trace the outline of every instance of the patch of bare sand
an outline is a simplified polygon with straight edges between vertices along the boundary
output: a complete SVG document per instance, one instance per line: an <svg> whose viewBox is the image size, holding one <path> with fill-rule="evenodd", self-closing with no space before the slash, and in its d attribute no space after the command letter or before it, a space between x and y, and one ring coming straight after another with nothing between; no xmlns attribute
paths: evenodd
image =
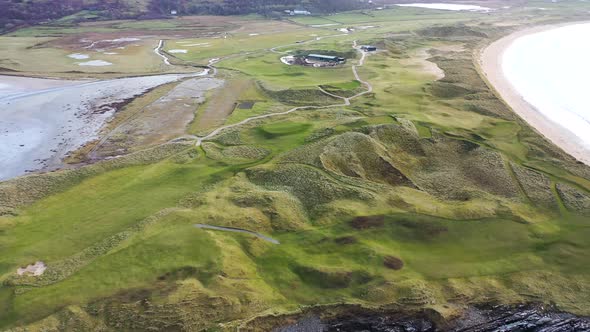
<svg viewBox="0 0 590 332"><path fill-rule="evenodd" d="M47 267L44 262L40 261L35 262L37 263L31 264L23 268L18 268L16 273L20 276L40 276L44 273L47 268Z"/></svg>
<svg viewBox="0 0 590 332"><path fill-rule="evenodd" d="M465 51L465 45L462 43L454 43L450 44L441 44L433 46L432 45L432 49L442 52L461 52Z"/></svg>
<svg viewBox="0 0 590 332"><path fill-rule="evenodd" d="M590 152L581 145L578 138L572 133L558 124L550 120L534 107L527 102L517 91L509 80L505 77L502 66L502 60L504 53L512 44L517 39L527 35L545 31L572 24L579 24L580 22L570 23L535 27L516 32L496 41L481 51L478 58L480 67L485 77L500 96L513 110L517 114L541 134L572 156L590 166Z"/></svg>
<svg viewBox="0 0 590 332"><path fill-rule="evenodd" d="M445 74L443 70L439 68L437 64L428 60L430 58L436 55L441 54L445 55L449 53L464 52L465 48L463 43L440 43L427 47L418 49L414 53L410 55L410 58L399 61L405 66L413 67L424 73L434 76L435 80L439 80L444 78Z"/></svg>
<svg viewBox="0 0 590 332"><path fill-rule="evenodd" d="M431 56L427 47L420 49L410 56L410 58L400 60L401 64L407 67L414 68L423 73L433 76L435 80L439 80L445 77L444 71L438 67L438 65L432 62L428 61Z"/></svg>

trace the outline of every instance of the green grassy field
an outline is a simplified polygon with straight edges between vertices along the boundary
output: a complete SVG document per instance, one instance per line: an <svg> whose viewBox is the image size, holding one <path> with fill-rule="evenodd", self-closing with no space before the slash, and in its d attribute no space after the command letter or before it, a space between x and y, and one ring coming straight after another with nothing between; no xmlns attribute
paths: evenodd
<svg viewBox="0 0 590 332"><path fill-rule="evenodd" d="M144 330L233 330L252 317L294 312L311 305L345 303L374 307L396 304L409 308L432 308L449 317L459 312L464 304L546 302L575 314L589 315L590 252L590 170L545 140L502 103L479 76L472 54L494 39L531 24L530 15L535 14L534 25L579 19L578 4L536 2L495 15L400 8L366 13L352 12L320 17L295 17L296 25L251 17L231 19L217 38L189 35L167 39L165 50L190 49L189 53L174 53L179 69L217 57L220 77L227 80L228 94L214 94L196 110L197 115L187 132L202 135L213 126L200 126L203 110L234 105L232 112L216 120L229 125L257 115L281 112L302 105L324 106L254 121L224 131L197 148L193 143L168 145L89 166L11 180L0 184L0 330L26 326L30 331L61 330L139 331ZM380 51L369 55L358 75L373 85L373 92L353 100L349 106L327 107L344 101L321 94L319 87L341 96L351 96L364 89L350 69L358 61L353 52L345 65L331 69L284 65L270 48L311 40L278 49L289 54L314 50L351 52L353 41L376 44ZM23 49L48 37L31 37L44 29L35 27L0 37L12 46L0 42L0 60L22 54L31 61L43 56L56 61L68 53L59 48ZM265 234L281 242L277 245L247 234L198 229L194 223L241 228ZM16 269L40 260L46 263L49 269L40 277L17 277ZM180 22L117 22L119 30L152 29ZM358 27L352 34L316 40L312 38L334 34L339 26L310 27L332 23ZM148 48L128 58L146 62ZM438 81L433 65L445 73ZM252 102L251 108L239 109L242 102ZM148 67L138 61L137 71ZM284 29L266 34L269 28ZM536 5L550 9L538 12Z"/></svg>
<svg viewBox="0 0 590 332"><path fill-rule="evenodd" d="M237 49L244 53L257 51L261 52L265 51L269 53L268 49L282 45L294 44L300 41L305 41L319 37L337 33L334 31L329 31L318 29L302 27L280 23L269 22L267 25L262 24L252 25L243 33L241 29L233 33L229 33L223 37L173 40L166 43L165 50L176 49L187 49L187 54L176 54L176 56L182 60L205 64L211 59L216 58L222 58L235 54Z"/></svg>
<svg viewBox="0 0 590 332"><path fill-rule="evenodd" d="M8 37L0 37L1 46L0 51L0 67L15 70L24 70L35 73L54 73L85 72L91 75L95 73L99 74L104 72L129 73L162 72L167 70L162 64L162 59L154 54L153 50L158 44L158 40L149 39L143 40L136 44L129 45L122 49L110 50L111 55L104 52L92 51L81 49L70 50L51 47L38 47L38 45L50 42L54 38L40 37L24 37L20 38ZM82 66L78 64L93 60L100 60L112 64L107 66ZM76 53L86 54L89 59L74 59L67 56ZM46 60L40 63L39 59Z"/></svg>

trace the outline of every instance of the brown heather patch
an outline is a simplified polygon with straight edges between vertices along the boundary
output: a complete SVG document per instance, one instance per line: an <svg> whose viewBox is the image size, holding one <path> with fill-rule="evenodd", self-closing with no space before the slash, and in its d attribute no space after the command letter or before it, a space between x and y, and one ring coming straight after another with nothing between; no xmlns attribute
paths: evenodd
<svg viewBox="0 0 590 332"><path fill-rule="evenodd" d="M404 267L404 263L400 258L393 256L385 256L383 262L384 266L390 269L396 270L400 270Z"/></svg>
<svg viewBox="0 0 590 332"><path fill-rule="evenodd" d="M355 237L351 236L344 236L342 237L341 237L334 239L334 242L340 245L345 245L354 244L358 242L358 241Z"/></svg>
<svg viewBox="0 0 590 332"><path fill-rule="evenodd" d="M353 228L361 230L361 229L376 228L382 227L384 224L385 216L381 215L377 215L375 216L362 216L356 217L351 221L351 225Z"/></svg>

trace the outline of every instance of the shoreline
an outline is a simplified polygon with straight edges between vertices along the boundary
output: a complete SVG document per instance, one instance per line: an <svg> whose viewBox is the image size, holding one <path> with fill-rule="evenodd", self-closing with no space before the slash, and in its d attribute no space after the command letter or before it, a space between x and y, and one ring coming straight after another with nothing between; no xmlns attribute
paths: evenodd
<svg viewBox="0 0 590 332"><path fill-rule="evenodd" d="M491 87L504 102L522 119L543 136L577 160L587 165L590 165L590 149L585 147L583 141L568 129L551 120L541 111L526 101L504 74L502 63L503 56L507 49L518 39L525 36L555 29L567 26L583 24L588 24L590 21L575 22L533 27L518 31L497 40L488 45L479 51L478 57L477 61L485 80L489 83Z"/></svg>
<svg viewBox="0 0 590 332"><path fill-rule="evenodd" d="M556 305L539 302L523 302L519 303L501 305L489 303L452 304L445 310L433 308L405 308L399 304L391 306L366 306L362 304L345 303L335 304L322 304L303 307L293 311L262 315L248 319L234 326L240 329L252 329L288 332L307 330L312 331L332 330L355 331L386 331L397 330L401 327L410 328L416 331L436 330L451 331L504 331L516 326L527 326L533 330L586 331L590 325L590 317L575 314L559 309Z"/></svg>
<svg viewBox="0 0 590 332"><path fill-rule="evenodd" d="M45 172L63 168L63 160L71 152L100 137L100 130L116 113L120 104L136 97L155 87L190 77L203 77L209 72L205 70L199 73L189 74L170 74L95 81L67 81L63 82L32 78L16 78L0 76L0 83L5 84L0 90L0 139L3 143L0 147L0 182L33 173Z"/></svg>

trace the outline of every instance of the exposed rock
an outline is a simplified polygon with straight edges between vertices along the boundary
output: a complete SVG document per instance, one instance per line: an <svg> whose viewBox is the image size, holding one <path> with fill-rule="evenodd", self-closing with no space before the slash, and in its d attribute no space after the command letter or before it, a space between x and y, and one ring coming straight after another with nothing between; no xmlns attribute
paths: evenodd
<svg viewBox="0 0 590 332"><path fill-rule="evenodd" d="M528 331L551 332L575 332L590 331L590 317L578 317L571 314L558 312L553 308L540 305L522 305L517 307L500 306L484 309L472 309L462 317L455 322L452 331L471 331L476 332L499 331Z"/></svg>
<svg viewBox="0 0 590 332"><path fill-rule="evenodd" d="M542 305L521 305L515 306L472 307L466 310L462 316L447 322L431 310L410 311L406 312L394 311L371 311L367 309L352 308L348 311L340 312L334 316L320 312L305 316L294 323L275 329L275 331L286 332L366 331L379 332L430 332L441 331L464 332L575 332L585 332L590 331L590 317L579 317L572 314L559 312L555 308Z"/></svg>

